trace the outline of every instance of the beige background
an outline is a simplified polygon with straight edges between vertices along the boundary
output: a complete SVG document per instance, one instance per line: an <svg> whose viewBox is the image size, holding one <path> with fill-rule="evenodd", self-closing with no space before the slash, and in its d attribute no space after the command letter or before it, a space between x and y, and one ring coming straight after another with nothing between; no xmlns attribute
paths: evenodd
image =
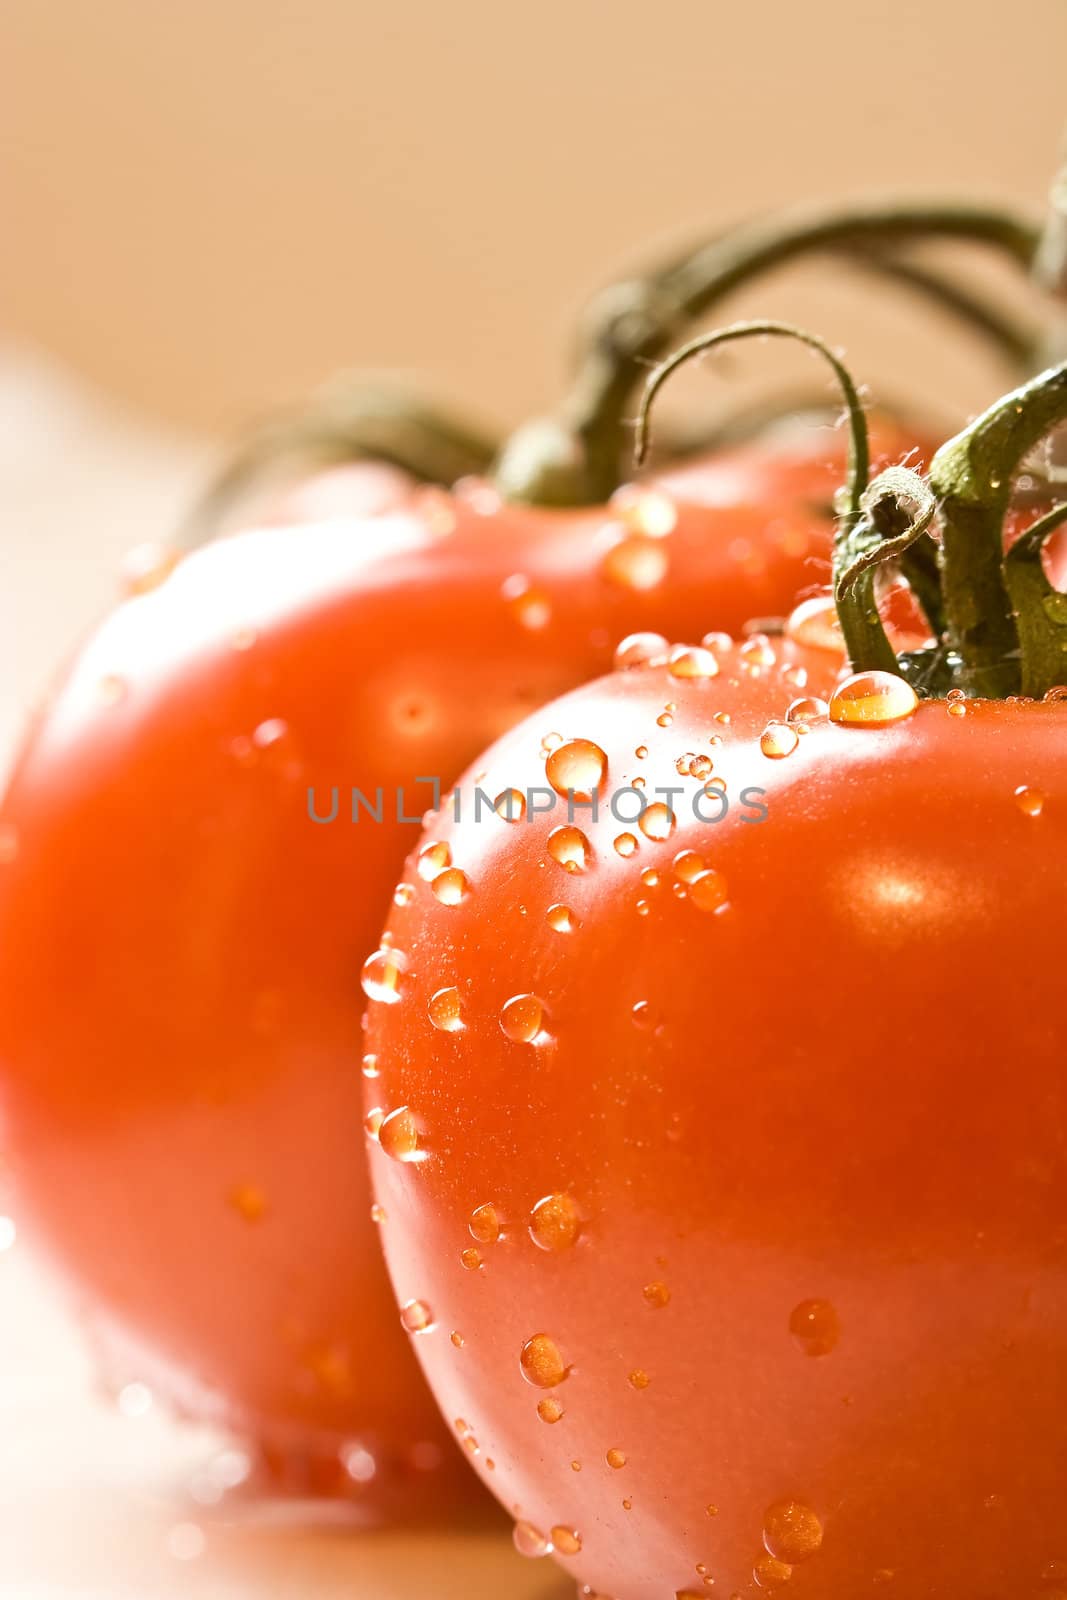
<svg viewBox="0 0 1067 1600"><path fill-rule="evenodd" d="M133 541L166 533L208 465L208 437L348 363L405 367L485 413L511 419L550 402L560 369L559 341L580 298L657 235L685 234L770 203L878 188L961 189L1040 203L1064 114L1067 0L1019 0L1010 8L956 0L719 4L712 0L568 0L452 0L0 0L0 773L28 699L70 641L113 593L112 566ZM357 1538L215 1514L189 1499L188 1484L218 1443L158 1416L122 1417L97 1394L71 1317L20 1241L0 1252L0 1600L418 1600L562 1600L570 1591L545 1563L523 1563L501 1537ZM861 374L923 398L977 396L990 370L964 342L930 344L911 307L859 294L822 267L747 303L795 313L849 345ZM0 1168L0 1214L17 1210Z"/></svg>
<svg viewBox="0 0 1067 1600"><path fill-rule="evenodd" d="M693 231L774 202L871 188L964 189L1040 202L1066 111L1066 0L1017 0L1011 7L964 0L747 0L536 0L81 0L1 0L0 133L6 317L14 333L40 342L122 398L165 417L212 429L229 426L269 397L292 395L340 364L400 365L488 413L512 417L551 398L560 372L559 339L578 300L654 238ZM897 317L879 330L856 305L835 308L829 296L812 301L827 332L852 344L865 374L930 379L926 346L903 339Z"/></svg>

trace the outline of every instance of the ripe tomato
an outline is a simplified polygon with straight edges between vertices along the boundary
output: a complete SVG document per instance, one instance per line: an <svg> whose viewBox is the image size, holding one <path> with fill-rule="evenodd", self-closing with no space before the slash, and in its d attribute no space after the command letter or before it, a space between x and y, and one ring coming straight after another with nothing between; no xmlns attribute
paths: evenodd
<svg viewBox="0 0 1067 1600"><path fill-rule="evenodd" d="M1067 1567L1062 1481L1067 1453L1067 1174L1058 943L1067 839L1067 700L923 702L895 678L881 707L889 726L839 725L782 679L761 645L722 650L718 676L681 678L662 666L613 675L549 705L505 736L458 785L462 819L444 805L409 861L370 980L368 1044L380 1073L366 1088L373 1179L393 1283L429 1381L485 1479L516 1518L516 1544L528 1556L554 1551L587 1594L641 1600L787 1586L797 1600L847 1600L881 1586L904 1599L1059 1595ZM563 799L517 825L474 809L474 791L599 794L599 818Z"/></svg>
<svg viewBox="0 0 1067 1600"><path fill-rule="evenodd" d="M542 701L607 667L615 641L638 628L691 631L701 618L735 628L749 615L779 612L825 568L828 523L805 505L689 507L652 493L621 494L612 509L565 513L503 507L477 485L456 496L420 489L408 506L379 517L237 534L191 553L169 575L140 573L137 594L107 619L80 653L29 737L0 814L0 1075L8 1144L26 1213L134 1377L249 1436L285 1482L346 1489L368 1502L399 1499L441 1457L443 1435L402 1334L382 1267L365 1172L351 1157L351 1131L359 1116L359 975L436 778L447 784L476 751ZM381 802L382 821L350 821L352 787ZM824 651L811 668L832 680L838 660Z"/></svg>

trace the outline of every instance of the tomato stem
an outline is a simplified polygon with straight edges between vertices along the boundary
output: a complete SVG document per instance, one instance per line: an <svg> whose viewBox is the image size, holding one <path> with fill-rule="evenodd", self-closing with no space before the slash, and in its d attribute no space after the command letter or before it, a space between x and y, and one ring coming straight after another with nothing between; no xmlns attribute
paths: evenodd
<svg viewBox="0 0 1067 1600"><path fill-rule="evenodd" d="M907 555L926 536L937 510L937 501L922 476L904 466L893 466L882 472L866 489L861 499L861 515L850 524L843 523L834 547L834 596L849 658L854 671L871 670L899 671L899 661L883 627L877 604L876 572L884 562L893 562L904 568ZM934 627L941 608L919 581L915 584ZM905 509L909 506L915 507L914 517Z"/></svg>
<svg viewBox="0 0 1067 1600"><path fill-rule="evenodd" d="M1042 549L1052 533L1067 522L1067 503L1061 503L1040 518L1017 539L1005 557L1004 576L1015 613L1019 635L1022 666L1020 686L1023 694L1038 697L1067 681L1067 594L1056 590L1047 577L1042 561Z"/></svg>
<svg viewBox="0 0 1067 1600"><path fill-rule="evenodd" d="M755 222L721 235L649 278L612 286L601 298L590 320L591 333L570 394L558 417L525 425L505 446L493 476L506 498L542 504L579 504L604 502L618 485L625 461L629 411L642 368L662 357L685 327L751 278L802 255L819 250L860 252L865 266L897 275L970 319L1018 360L1029 359L1034 340L1004 316L924 267L897 261L899 246L938 238L986 244L1029 273L1041 233L1034 223L1006 212L974 205L895 203L847 208Z"/></svg>
<svg viewBox="0 0 1067 1600"><path fill-rule="evenodd" d="M323 466L366 459L394 465L421 481L450 487L460 477L484 474L496 453L497 442L481 430L418 398L402 387L383 380L349 375L330 384L308 407L269 419L252 430L200 497L184 521L178 545L189 549L213 537L240 498L284 467Z"/></svg>

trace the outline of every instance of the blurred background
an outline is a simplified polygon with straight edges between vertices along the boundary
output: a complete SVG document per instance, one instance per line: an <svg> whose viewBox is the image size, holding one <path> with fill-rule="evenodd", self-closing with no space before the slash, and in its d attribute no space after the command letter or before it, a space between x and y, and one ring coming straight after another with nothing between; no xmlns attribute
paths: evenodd
<svg viewBox="0 0 1067 1600"><path fill-rule="evenodd" d="M493 424L550 406L565 368L566 335L585 296L661 244L779 204L868 191L961 192L1042 207L1063 124L1067 7L1055 0L982 10L964 0L812 0L806 7L729 6L701 1L441 5L409 0L373 8L356 0L0 0L0 206L5 236L0 332L0 760L6 760L26 706L80 629L110 600L116 560L135 541L166 537L238 423L297 396L341 366L398 369ZM467 1539L447 1566L435 1546L401 1546L274 1528L269 1548L246 1528L204 1527L179 1489L210 1442L93 1398L89 1365L53 1292L0 1216L0 1597L191 1597L484 1595L551 1600L560 1590L494 1541ZM796 316L844 345L876 392L910 395L935 416L979 403L999 374L967 338L938 337L909 300L846 282L823 264L762 287L743 307Z"/></svg>

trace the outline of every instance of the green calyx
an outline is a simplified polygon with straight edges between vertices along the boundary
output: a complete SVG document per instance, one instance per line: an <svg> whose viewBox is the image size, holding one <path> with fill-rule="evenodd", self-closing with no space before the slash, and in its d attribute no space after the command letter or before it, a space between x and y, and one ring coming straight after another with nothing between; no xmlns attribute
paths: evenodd
<svg viewBox="0 0 1067 1600"><path fill-rule="evenodd" d="M712 310L730 293L769 270L809 253L831 251L922 294L984 335L1016 371L1032 368L1038 335L955 282L901 253L905 248L937 239L987 245L1029 275L1042 234L1032 222L997 210L960 204L893 203L840 209L752 223L723 234L645 278L615 285L603 293L587 317L581 353L572 387L557 417L523 427L506 443L494 469L494 480L506 499L536 504L561 506L604 503L627 474L632 408L636 391L649 364L661 360L694 320Z"/></svg>
<svg viewBox="0 0 1067 1600"><path fill-rule="evenodd" d="M1067 362L1046 371L1002 398L936 453L925 479L897 467L879 476L864 494L865 516L842 531L835 554L835 596L854 670L888 666L907 675L921 694L941 694L955 687L974 697L1040 696L1067 681L1067 596L1053 588L1043 568L1042 551L1050 535L1067 521L1067 506L1057 505L1040 518L1006 551L1006 524L1016 484L1034 450L1067 418ZM900 565L925 610L936 643L928 650L896 658L884 632L873 597L873 572L885 563ZM936 520L936 564L931 568L929 532Z"/></svg>

